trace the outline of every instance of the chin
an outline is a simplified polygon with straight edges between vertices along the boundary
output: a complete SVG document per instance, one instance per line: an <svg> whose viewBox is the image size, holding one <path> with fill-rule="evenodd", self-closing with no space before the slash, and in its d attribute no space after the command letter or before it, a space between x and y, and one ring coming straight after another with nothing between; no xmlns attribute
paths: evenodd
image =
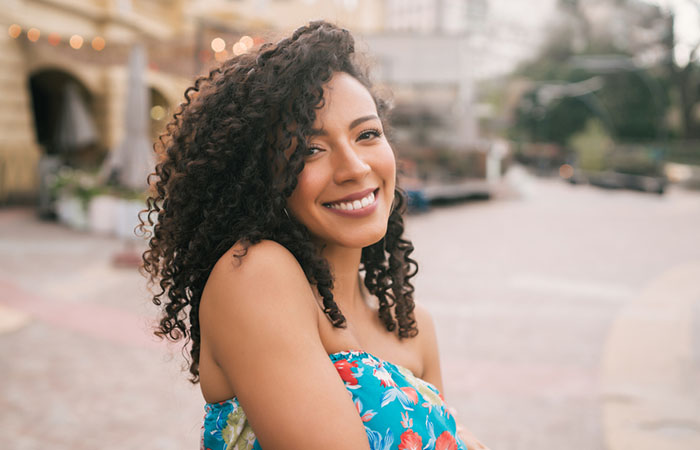
<svg viewBox="0 0 700 450"><path fill-rule="evenodd" d="M373 229L364 229L358 230L350 235L329 237L329 239L324 239L327 243L347 248L359 248L359 249L370 246L378 242L385 237L387 230L387 225Z"/></svg>

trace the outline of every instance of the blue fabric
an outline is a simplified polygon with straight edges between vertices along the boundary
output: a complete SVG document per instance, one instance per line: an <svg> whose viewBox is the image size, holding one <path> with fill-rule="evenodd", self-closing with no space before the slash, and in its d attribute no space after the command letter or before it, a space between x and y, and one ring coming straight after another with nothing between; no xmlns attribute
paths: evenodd
<svg viewBox="0 0 700 450"><path fill-rule="evenodd" d="M329 355L350 394L364 424L371 450L468 450L457 434L455 421L436 387L416 377L407 369L376 357L366 352L346 351ZM236 398L224 402L206 405L202 436L202 450L240 450L261 449Z"/></svg>

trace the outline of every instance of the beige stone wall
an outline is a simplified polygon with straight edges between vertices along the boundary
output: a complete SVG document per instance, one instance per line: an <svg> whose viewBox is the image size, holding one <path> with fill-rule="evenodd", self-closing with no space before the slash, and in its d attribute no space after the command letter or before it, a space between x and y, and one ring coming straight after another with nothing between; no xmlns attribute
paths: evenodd
<svg viewBox="0 0 700 450"><path fill-rule="evenodd" d="M45 70L59 70L78 80L89 92L93 100L92 109L102 148L113 149L123 137L124 110L127 76L125 63L106 64L93 62L84 52L90 52L90 40L95 36L103 36L109 44L126 46L145 37L171 38L182 26L183 0L174 1L154 0L134 1L130 10L118 10L116 0L8 0L7 8L0 9L0 94L4 100L0 104L0 205L36 196L38 188L38 163L44 152L37 142L29 78ZM148 84L163 94L170 103L170 109L174 111L191 80L182 77L149 70L146 75ZM73 33L85 37L83 48L74 52L59 51L45 42L33 43L26 38L26 30L31 27L39 28L45 41L49 32L57 32L65 44ZM15 40L8 35L8 28L13 22L22 26L22 35Z"/></svg>
<svg viewBox="0 0 700 450"><path fill-rule="evenodd" d="M31 196L37 190L37 166L41 152L36 142L31 101L29 94L26 61L21 43L11 39L6 32L0 35L0 98L4 99L0 103L0 204L12 198Z"/></svg>
<svg viewBox="0 0 700 450"><path fill-rule="evenodd" d="M384 19L383 1L377 0L359 0L345 1L323 0L241 0L234 2L226 0L192 0L187 7L187 12L192 15L202 15L216 18L225 22L246 27L270 29L285 33L295 29L312 20L324 19L348 28L352 31L358 33L365 33L378 31L383 27Z"/></svg>

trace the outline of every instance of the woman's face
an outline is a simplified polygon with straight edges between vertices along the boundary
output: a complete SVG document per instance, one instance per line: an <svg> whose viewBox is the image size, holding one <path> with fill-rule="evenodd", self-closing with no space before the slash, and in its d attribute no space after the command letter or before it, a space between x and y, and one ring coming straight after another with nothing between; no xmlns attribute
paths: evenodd
<svg viewBox="0 0 700 450"><path fill-rule="evenodd" d="M385 235L394 195L396 170L394 154L385 136L372 96L360 82L346 73L336 73L324 88L324 107L318 111L314 127L315 133L308 143L309 150L304 169L298 177L298 185L288 200L287 206L289 213L306 226L315 238L324 244L353 248L361 248L377 242Z"/></svg>

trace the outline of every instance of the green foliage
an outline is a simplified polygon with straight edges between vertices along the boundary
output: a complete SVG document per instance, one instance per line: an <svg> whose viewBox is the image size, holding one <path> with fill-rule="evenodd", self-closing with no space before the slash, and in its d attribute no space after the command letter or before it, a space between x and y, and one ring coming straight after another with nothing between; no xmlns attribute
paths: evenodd
<svg viewBox="0 0 700 450"><path fill-rule="evenodd" d="M575 153L578 167L584 170L591 171L597 171L604 170L606 165L606 158L612 148L613 142L602 123L598 119L592 118L587 121L584 130L577 133L572 136L569 141L569 146Z"/></svg>
<svg viewBox="0 0 700 450"><path fill-rule="evenodd" d="M616 137L622 140L630 140L634 141L655 139L663 133L665 111L668 107L669 102L667 93L662 90L660 85L645 70L610 73L604 76L604 85L598 96L611 118Z"/></svg>
<svg viewBox="0 0 700 450"><path fill-rule="evenodd" d="M53 198L66 197L77 197L81 202L85 210L91 199L99 195L110 195L121 198L131 200L141 200L145 201L146 193L141 191L136 191L126 188L104 184L100 178L98 171L95 170L91 171L74 169L70 167L65 166L60 168L49 183Z"/></svg>
<svg viewBox="0 0 700 450"><path fill-rule="evenodd" d="M101 185L98 180L98 172L78 170L65 166L60 168L58 172L50 182L50 188L54 198L67 197L77 197L81 203L85 210L91 198L106 192L106 187Z"/></svg>
<svg viewBox="0 0 700 450"><path fill-rule="evenodd" d="M563 145L578 133L582 132L590 119L596 118L606 127L609 134L615 139L626 141L642 141L658 139L666 136L665 116L670 104L668 81L661 69L636 68L634 62L634 46L619 47L612 34L591 33L592 26L581 12L583 2L572 0L560 0L560 8L568 14L569 21L554 29L539 56L519 68L517 75L532 80L533 88L524 95L516 109L511 137L536 142L552 142ZM578 93L574 89L554 99L543 99L538 93L548 86L568 86L597 76L603 82L600 88L584 94ZM586 56L607 61L607 65L585 64ZM627 14L637 14L631 9Z"/></svg>

